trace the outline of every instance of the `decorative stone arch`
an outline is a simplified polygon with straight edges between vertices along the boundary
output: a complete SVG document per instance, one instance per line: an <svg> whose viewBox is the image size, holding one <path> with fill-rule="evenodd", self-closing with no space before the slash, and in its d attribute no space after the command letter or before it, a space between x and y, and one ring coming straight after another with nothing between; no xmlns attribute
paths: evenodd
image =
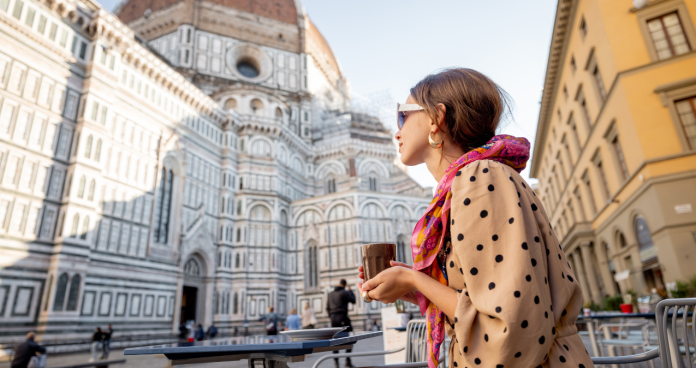
<svg viewBox="0 0 696 368"><path fill-rule="evenodd" d="M279 142L275 145L277 146L276 148L274 157L280 162L286 165L287 165L290 156L288 152L289 152L285 144Z"/></svg>
<svg viewBox="0 0 696 368"><path fill-rule="evenodd" d="M376 204L383 212L385 219L388 215L387 208L381 203L379 201L370 199L364 202L360 205L358 213L359 216L362 216L362 213L366 206L370 204Z"/></svg>
<svg viewBox="0 0 696 368"><path fill-rule="evenodd" d="M629 242L626 236L627 232L622 229L616 226L614 226L612 230L613 230L613 236L614 244L616 245L615 249L619 250L625 248L629 246Z"/></svg>
<svg viewBox="0 0 696 368"><path fill-rule="evenodd" d="M389 205L387 213L389 216L393 210L398 207L401 207L405 209L409 216L409 221L413 221L417 220L416 216L411 208L403 203L397 202L395 202Z"/></svg>
<svg viewBox="0 0 696 368"><path fill-rule="evenodd" d="M374 171L382 176L382 178L387 178L390 176L388 170L384 164L378 160L374 159L365 159L360 162L357 169L357 172L359 177L365 176Z"/></svg>
<svg viewBox="0 0 696 368"><path fill-rule="evenodd" d="M301 207L301 208L293 218L292 221L291 226L297 226L297 223L299 219L305 212L310 211L315 211L318 213L322 223L327 221L326 220L326 215L322 209L319 206L315 205L309 205Z"/></svg>
<svg viewBox="0 0 696 368"><path fill-rule="evenodd" d="M269 150L268 155L264 156L256 156L259 157L270 157L268 158L275 157L275 155L274 144L272 140L264 136L256 135L251 138L248 143L249 147L248 151L251 155L254 150L254 147L257 142L262 142L266 143L269 147Z"/></svg>
<svg viewBox="0 0 696 368"><path fill-rule="evenodd" d="M324 217L328 219L330 214L332 210L340 205L344 205L349 208L350 213L349 217L356 217L356 213L354 208L352 204L348 201L344 200L338 200L334 202L333 202L326 208L325 213L326 213Z"/></svg>
<svg viewBox="0 0 696 368"><path fill-rule="evenodd" d="M297 171L299 175L305 176L306 172L305 173L306 168L304 163L303 163L301 158L296 154L292 154L289 160L288 160L289 165L293 170Z"/></svg>
<svg viewBox="0 0 696 368"><path fill-rule="evenodd" d="M346 169L339 161L335 160L325 162L321 163L315 170L315 178L319 180L325 179L329 174L333 174L337 177L346 175Z"/></svg>
<svg viewBox="0 0 696 368"><path fill-rule="evenodd" d="M271 205L266 202L262 201L254 201L246 206L246 211L244 214L244 218L246 219L250 219L251 213L251 212L255 207L260 206L264 207L269 211L270 215L270 221L276 221L277 219L275 215L274 214L274 209Z"/></svg>
<svg viewBox="0 0 696 368"><path fill-rule="evenodd" d="M424 215L428 208L428 205L424 205L417 207L415 211L414 210L414 215L416 219L419 219Z"/></svg>

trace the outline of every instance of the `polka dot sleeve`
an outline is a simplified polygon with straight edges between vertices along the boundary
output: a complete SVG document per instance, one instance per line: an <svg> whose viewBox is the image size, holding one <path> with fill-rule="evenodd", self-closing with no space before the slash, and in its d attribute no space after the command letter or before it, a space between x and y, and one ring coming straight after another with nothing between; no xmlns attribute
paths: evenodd
<svg viewBox="0 0 696 368"><path fill-rule="evenodd" d="M496 162L483 160L472 163L459 172L452 186L451 229L453 259L459 264L452 264L454 270L448 270L451 286L458 281L452 279L462 277L454 321L449 321L454 330L459 351L452 353L459 355L471 367L481 366L492 367L534 367L544 361L554 339L555 331L549 286L546 277L546 257L539 237L540 231L534 212L538 209L530 188L514 171Z"/></svg>

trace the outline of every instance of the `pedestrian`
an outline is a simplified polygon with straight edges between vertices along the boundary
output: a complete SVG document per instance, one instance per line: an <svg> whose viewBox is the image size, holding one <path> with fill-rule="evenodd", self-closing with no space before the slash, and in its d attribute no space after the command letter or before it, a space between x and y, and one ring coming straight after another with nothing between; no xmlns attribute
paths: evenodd
<svg viewBox="0 0 696 368"><path fill-rule="evenodd" d="M304 308L302 314L302 329L314 329L317 323L317 322L314 310L310 307L309 303L305 303Z"/></svg>
<svg viewBox="0 0 696 368"><path fill-rule="evenodd" d="M267 335L278 335L278 315L274 311L274 307L268 308L268 313L260 317L259 321L263 321L266 329Z"/></svg>
<svg viewBox="0 0 696 368"><path fill-rule="evenodd" d="M103 352L102 359L108 359L108 358L110 354L110 346L111 340L113 333L112 325L108 323L107 328L107 329L108 330L104 331L103 338L103 344L102 348Z"/></svg>
<svg viewBox="0 0 696 368"><path fill-rule="evenodd" d="M488 77L472 69L452 68L427 76L412 88L405 104L397 106L397 133L401 163L412 166L424 163L438 184L430 205L416 225L412 237L414 266L392 261L391 266L358 287L365 302L375 300L388 304L400 299L420 306L427 322L427 357L430 368L438 364L440 346L448 335L451 339L448 357L450 367L499 366L512 367L594 367L575 326L583 301L581 289L552 227L541 199L519 174L525 168L530 155L528 139L496 134L510 109L508 95ZM363 268L358 267L358 277L364 278Z"/></svg>
<svg viewBox="0 0 696 368"><path fill-rule="evenodd" d="M188 330L185 324L182 322L179 327L179 336L180 342L186 342L187 338L187 334Z"/></svg>
<svg viewBox="0 0 696 368"><path fill-rule="evenodd" d="M207 332L208 335L211 339L216 337L218 331L214 324L211 324L208 329Z"/></svg>
<svg viewBox="0 0 696 368"><path fill-rule="evenodd" d="M203 328L201 324L198 324L195 337L197 341L203 341L205 337L205 334Z"/></svg>
<svg viewBox="0 0 696 368"><path fill-rule="evenodd" d="M341 279L338 286L336 286L334 290L328 294L327 308L326 309L331 321L331 327L348 327L343 331L348 332L352 331L351 321L348 316L348 303L356 304L355 295L347 285L346 280ZM351 360L348 356L346 359L346 367L353 367ZM339 363L338 358L334 358L336 368L339 368ZM351 353L352 349L346 349L346 353ZM333 351L334 355L339 351Z"/></svg>
<svg viewBox="0 0 696 368"><path fill-rule="evenodd" d="M37 353L46 354L46 349L38 344L34 341L35 337L35 333L32 331L26 334L26 339L23 343L19 344L15 350L14 358L11 364L11 368L27 368L30 362L33 357L37 357ZM45 358L42 358L43 362L45 366Z"/></svg>
<svg viewBox="0 0 696 368"><path fill-rule="evenodd" d="M97 355L99 351L103 349L103 342L104 334L100 327L96 327L94 332L91 337L90 349L91 353L91 357L88 362L93 362L97 359Z"/></svg>
<svg viewBox="0 0 696 368"><path fill-rule="evenodd" d="M285 330L300 330L301 328L301 322L299 317L295 308L292 308L289 315L286 317L285 326L286 324Z"/></svg>
<svg viewBox="0 0 696 368"><path fill-rule="evenodd" d="M195 326L195 321L189 321L189 325L187 325L188 337L188 342L194 342L195 340L196 331Z"/></svg>

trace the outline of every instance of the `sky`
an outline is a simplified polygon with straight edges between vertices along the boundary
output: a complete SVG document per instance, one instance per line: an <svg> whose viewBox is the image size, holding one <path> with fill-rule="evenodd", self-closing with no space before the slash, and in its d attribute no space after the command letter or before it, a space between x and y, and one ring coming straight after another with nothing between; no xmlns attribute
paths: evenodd
<svg viewBox="0 0 696 368"><path fill-rule="evenodd" d="M430 0L426 1L400 0L357 0L347 1L325 0L301 0L310 18L328 41L354 94L367 95L386 90L396 102L405 102L411 87L428 74L447 67L466 67L482 72L508 92L513 101L512 118L506 122L500 133L526 137L533 146L557 1L551 0L514 1ZM423 186L433 186L437 184L424 165L409 168L409 175ZM98 0L106 9L113 10L119 0ZM529 176L529 164L522 174L526 180ZM389 129L396 122L384 121Z"/></svg>

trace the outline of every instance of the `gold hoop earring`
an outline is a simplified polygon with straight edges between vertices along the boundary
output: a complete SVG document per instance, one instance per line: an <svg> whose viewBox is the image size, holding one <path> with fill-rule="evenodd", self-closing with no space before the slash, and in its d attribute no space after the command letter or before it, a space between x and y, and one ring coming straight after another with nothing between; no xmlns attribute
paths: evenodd
<svg viewBox="0 0 696 368"><path fill-rule="evenodd" d="M429 143L432 148L437 149L441 148L444 142L444 139L443 141L438 143L438 142L433 141L433 140L430 133L428 137L428 139Z"/></svg>

